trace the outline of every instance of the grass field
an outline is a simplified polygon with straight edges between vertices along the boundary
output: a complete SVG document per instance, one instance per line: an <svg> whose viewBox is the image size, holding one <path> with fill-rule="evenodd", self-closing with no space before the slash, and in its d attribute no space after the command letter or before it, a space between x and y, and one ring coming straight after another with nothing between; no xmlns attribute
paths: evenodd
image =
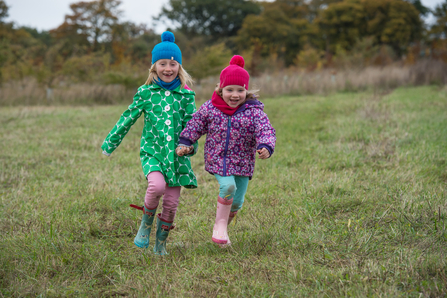
<svg viewBox="0 0 447 298"><path fill-rule="evenodd" d="M20 107L0 108L0 297L301 297L442 297L447 295L447 108L447 87L398 88L389 94L359 93L341 93L325 96L286 97L263 100L272 123L277 130L277 149L271 159L257 161L254 179L250 182L244 206L229 228L233 246L222 250L211 242L218 185L214 178L203 170L203 150L192 160L200 188L193 190L183 189L174 231L169 235L168 256L159 257L132 244L141 219L141 211L129 208L129 204L142 204L146 183L140 167L138 151L143 118L139 120L110 159L101 154L99 146L126 106L75 107Z"/></svg>

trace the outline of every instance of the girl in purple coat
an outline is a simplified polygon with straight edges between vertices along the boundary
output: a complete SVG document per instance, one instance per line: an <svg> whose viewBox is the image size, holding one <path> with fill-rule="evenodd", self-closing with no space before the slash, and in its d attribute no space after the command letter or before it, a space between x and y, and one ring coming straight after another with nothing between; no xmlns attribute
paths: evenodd
<svg viewBox="0 0 447 298"><path fill-rule="evenodd" d="M220 81L211 99L204 103L194 115L180 135L179 144L176 150L177 155L182 156L188 154L193 150L191 146L203 135L207 134L204 153L205 163L205 170L214 175L219 183L220 188L217 204L216 218L213 232L212 241L222 245L230 245L230 241L227 232L227 226L242 207L249 180L253 176L256 152L259 154L259 159L267 159L273 154L276 140L276 131L271 125L267 116L263 111L264 105L256 98L256 94L247 91L249 84L249 74L244 68L244 58L237 55L230 60L230 65L223 70L220 75Z"/></svg>

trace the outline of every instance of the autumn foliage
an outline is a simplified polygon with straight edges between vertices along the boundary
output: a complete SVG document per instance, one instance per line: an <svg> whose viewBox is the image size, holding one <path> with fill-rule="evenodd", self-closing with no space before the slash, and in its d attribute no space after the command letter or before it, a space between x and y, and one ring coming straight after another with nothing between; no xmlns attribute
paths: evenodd
<svg viewBox="0 0 447 298"><path fill-rule="evenodd" d="M432 12L436 21L432 25L425 24L422 17L431 12L417 0L278 0L271 2L231 0L170 0L168 5L164 7L155 22L169 21L173 27L169 29L175 32L176 42L182 50L184 66L193 76L198 83L210 76L216 75L233 54L242 54L246 59L246 66L253 76L282 69L297 69L311 71L318 69L348 69L363 68L373 65L385 66L394 63L412 64L425 57L447 61L447 0ZM84 1L72 3L63 23L52 30L40 32L34 28L20 27L4 21L8 14L8 6L0 0L0 84L34 78L42 87L51 88L72 83L119 84L128 89L134 89L145 81L151 58L151 50L161 37L145 24L138 24L122 21L121 0Z"/></svg>

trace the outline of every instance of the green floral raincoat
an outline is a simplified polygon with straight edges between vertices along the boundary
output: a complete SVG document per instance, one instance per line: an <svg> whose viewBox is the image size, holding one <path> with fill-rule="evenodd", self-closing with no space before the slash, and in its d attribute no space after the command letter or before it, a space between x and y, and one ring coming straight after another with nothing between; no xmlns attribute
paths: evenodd
<svg viewBox="0 0 447 298"><path fill-rule="evenodd" d="M194 98L195 92L179 87L172 91L166 90L155 84L141 86L134 97L133 102L121 116L115 126L108 135L104 141L102 148L104 154L109 155L118 147L127 133L143 112L144 114L144 128L142 133L140 149L140 159L145 177L151 172L156 171L162 172L169 186L183 186L187 188L197 188L197 183L196 178L192 170L189 157L185 156L180 157L175 154L175 150L178 143L178 139L180 134L196 110L195 102ZM197 143L195 143L193 155L197 152Z"/></svg>

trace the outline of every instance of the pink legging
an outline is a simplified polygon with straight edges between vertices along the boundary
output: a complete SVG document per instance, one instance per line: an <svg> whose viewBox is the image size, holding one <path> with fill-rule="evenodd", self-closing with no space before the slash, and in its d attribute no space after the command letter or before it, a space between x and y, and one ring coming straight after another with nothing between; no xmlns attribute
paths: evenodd
<svg viewBox="0 0 447 298"><path fill-rule="evenodd" d="M180 186L176 187L169 187L165 181L164 177L162 173L157 171L149 173L147 177L148 182L148 186L147 191L145 197L145 202L146 208L151 210L156 209L159 204L159 201L162 195L163 197L161 218L166 222L173 222L175 217L176 211L178 206L181 188Z"/></svg>

